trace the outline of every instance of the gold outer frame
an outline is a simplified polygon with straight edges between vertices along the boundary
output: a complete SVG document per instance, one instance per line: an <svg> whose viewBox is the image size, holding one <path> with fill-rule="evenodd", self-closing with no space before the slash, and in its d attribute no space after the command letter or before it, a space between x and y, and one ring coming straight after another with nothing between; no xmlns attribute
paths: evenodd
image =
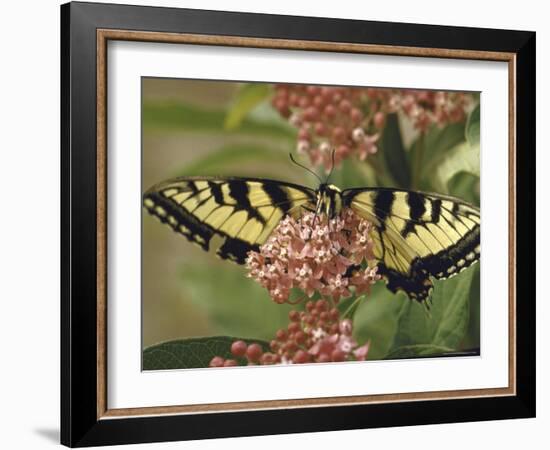
<svg viewBox="0 0 550 450"><path fill-rule="evenodd" d="M516 139L515 135L516 121L516 53L382 45L240 37L230 36L168 33L108 29L97 29L97 162L97 367L97 419L182 414L213 413L275 409L336 406L414 401L506 396L516 396L516 232L516 170L515 161ZM508 62L509 84L509 149L509 190L508 194L509 214L508 228L509 266L509 308L508 325L509 331L508 354L508 387L499 388L456 390L351 396L239 402L190 405L156 406L132 408L109 409L107 403L107 266L107 146L107 44L109 40L169 43L315 51L374 54L397 56L428 57L498 61Z"/></svg>

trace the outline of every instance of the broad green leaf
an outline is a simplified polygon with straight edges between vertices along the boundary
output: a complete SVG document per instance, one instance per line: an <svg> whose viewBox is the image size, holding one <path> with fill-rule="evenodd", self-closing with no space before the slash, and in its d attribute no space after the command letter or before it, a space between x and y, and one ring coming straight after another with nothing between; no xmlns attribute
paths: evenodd
<svg viewBox="0 0 550 450"><path fill-rule="evenodd" d="M480 103L470 113L467 121L465 133L466 139L471 147L479 146L480 140Z"/></svg>
<svg viewBox="0 0 550 450"><path fill-rule="evenodd" d="M186 104L173 102L150 102L143 103L142 112L142 122L144 127L150 131L158 130L163 131L169 130L176 131L211 132L226 132L224 125L226 114L225 110L209 110ZM294 140L296 136L295 130L281 124L255 120L251 118L244 118L241 123L239 129L234 131L236 133L249 134L290 140Z"/></svg>
<svg viewBox="0 0 550 450"><path fill-rule="evenodd" d="M386 167L400 187L405 188L409 188L411 181L409 161L403 143L400 129L398 119L396 114L389 114L386 120L386 124L380 142L380 148L381 152L384 156Z"/></svg>
<svg viewBox="0 0 550 450"><path fill-rule="evenodd" d="M227 172L228 168L240 167L244 164L261 162L290 164L290 162L287 155L279 150L257 145L244 144L242 145L230 145L224 146L186 165L184 169L177 171L177 175L182 176L199 175L203 176L210 175L229 175L231 174ZM232 176L237 174L231 173Z"/></svg>
<svg viewBox="0 0 550 450"><path fill-rule="evenodd" d="M451 149L463 141L464 141L465 122L459 122L440 127L434 124L425 138L425 150L424 154L425 162L429 163L436 159L446 151Z"/></svg>
<svg viewBox="0 0 550 450"><path fill-rule="evenodd" d="M378 282L372 287L372 291L361 303L357 309L353 318L354 328L354 337L361 344L371 340L368 359L380 359L385 357L392 344L397 329L399 313L403 305L409 301L403 293L394 294L388 290L384 282Z"/></svg>
<svg viewBox="0 0 550 450"><path fill-rule="evenodd" d="M417 176L419 182L417 187L429 191L431 187L430 180L433 175L434 166L435 168L446 155L446 153L457 145L464 141L464 133L465 125L463 122L448 125L442 128L434 125L425 135L421 134L414 142L411 147L410 154L410 159L413 165L413 171L418 172Z"/></svg>
<svg viewBox="0 0 550 450"><path fill-rule="evenodd" d="M367 174L368 178L374 180L370 186L389 187L395 187L399 184L394 179L387 168L384 155L380 151L376 154L370 155L363 163L357 162L358 167Z"/></svg>
<svg viewBox="0 0 550 450"><path fill-rule="evenodd" d="M366 164L352 159L344 159L340 168L335 171L331 177L331 181L336 184L339 188L344 189L358 187L374 186L376 185L374 172L372 168Z"/></svg>
<svg viewBox="0 0 550 450"><path fill-rule="evenodd" d="M244 85L238 92L232 105L227 112L224 123L225 130L233 130L239 128L244 119L252 109L267 98L271 92L271 88L269 84L265 83L250 83Z"/></svg>
<svg viewBox="0 0 550 450"><path fill-rule="evenodd" d="M480 196L479 185L479 177L466 172L459 172L449 180L447 184L448 188L448 193L453 196L464 200L479 207Z"/></svg>
<svg viewBox="0 0 550 450"><path fill-rule="evenodd" d="M179 369L202 368L208 367L210 362L215 356L219 356L225 359L235 359L230 350L232 343L240 338L224 336L214 336L212 337L207 337L184 339L166 342L154 345L144 349L142 362L143 370L164 370ZM269 347L268 343L260 340L248 339L242 339L248 343L257 343L261 345L264 351L268 351ZM238 359L239 364L244 366L244 359Z"/></svg>
<svg viewBox="0 0 550 450"><path fill-rule="evenodd" d="M472 287L472 280L474 273L478 270L477 265L465 270L458 275L447 280L433 280L434 288L431 298L431 308L428 312L424 305L412 301L404 305L400 313L398 321L398 330L395 336L391 353L395 352L398 348L422 344L448 348L454 350L458 349L468 327L470 315L470 303Z"/></svg>
<svg viewBox="0 0 550 450"><path fill-rule="evenodd" d="M475 349L480 347L480 268L477 264L472 277L472 280L470 294L470 315L467 332L461 344L461 348L466 349Z"/></svg>
<svg viewBox="0 0 550 450"><path fill-rule="evenodd" d="M215 256L206 254L204 258L198 259L191 264L182 265L181 272L182 287L195 304L204 309L213 325L222 334L257 338L271 340L279 328L285 328L288 324L288 313L293 307L287 304L283 305L276 304L269 296L267 290L263 288L255 281L246 277L246 271L243 267L232 264L226 261L218 261Z"/></svg>
<svg viewBox="0 0 550 450"><path fill-rule="evenodd" d="M451 354L455 351L452 349L445 347L429 344L418 344L416 345L411 345L399 347L391 351L386 357L388 359L414 358L417 357L434 356L438 355L442 356L446 354Z"/></svg>
<svg viewBox="0 0 550 450"><path fill-rule="evenodd" d="M434 288L432 299L434 306L433 316L438 322L435 328L432 343L439 346L443 346L451 348L457 348L464 336L468 326L470 314L470 308L471 286L473 274L478 269L477 265L465 270L460 274L448 280L439 281L437 290ZM435 306L436 302L438 305L437 310Z"/></svg>
<svg viewBox="0 0 550 450"><path fill-rule="evenodd" d="M449 151L445 157L441 161L432 174L432 183L435 190L441 193L448 193L448 183L457 174L463 172L469 173L478 177L480 176L480 159L479 144L472 148L467 142L463 142Z"/></svg>
<svg viewBox="0 0 550 450"><path fill-rule="evenodd" d="M353 318L357 310L362 303L366 297L364 294L359 296L353 296L343 299L338 303L337 308L339 310L341 318Z"/></svg>

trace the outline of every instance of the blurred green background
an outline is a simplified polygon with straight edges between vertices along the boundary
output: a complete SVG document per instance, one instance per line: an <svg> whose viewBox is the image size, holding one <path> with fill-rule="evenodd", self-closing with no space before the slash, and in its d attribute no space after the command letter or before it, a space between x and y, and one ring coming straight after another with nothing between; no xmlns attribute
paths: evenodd
<svg viewBox="0 0 550 450"><path fill-rule="evenodd" d="M147 78L142 78L142 191L158 182L179 175L259 176L299 183L315 188L318 182L303 170L290 163L288 154L296 148L296 130L272 108L269 101L273 86L266 84ZM275 304L257 283L245 277L246 270L203 251L142 210L142 257L143 347L171 340L205 336L233 336L269 340L278 328L286 327L289 306ZM477 108L477 132L474 109L467 121L430 130L421 140L405 118L397 116L389 119L379 144L380 150L367 165L348 159L331 180L342 188L364 186L399 186L403 171L415 171L410 188L454 195L479 205L479 112ZM429 316L422 305L410 301L402 294L391 294L381 282L376 285L371 296L360 304L354 319L355 336L361 342L372 339L370 359L403 355L398 352L416 345L428 346L427 355L435 349L466 349L479 347L479 264L440 286L437 282L434 305ZM463 297L450 301L457 289L468 292ZM455 339L438 339L445 331L450 329ZM423 354L425 348L415 348L414 354Z"/></svg>
<svg viewBox="0 0 550 450"><path fill-rule="evenodd" d="M224 125L226 110L231 107L236 93L243 87L240 83L143 78L143 121L142 182L143 190L160 181L178 175L235 175L264 176L304 183L309 175L289 163L288 151L294 146L294 131L273 111L271 117L250 118L238 131L227 131ZM288 307L275 305L264 291L253 281L244 277L244 269L205 253L143 211L142 259L143 307L143 346L183 337L229 334L249 335L258 338L269 338L277 328L285 325ZM229 302L224 296L232 296Z"/></svg>

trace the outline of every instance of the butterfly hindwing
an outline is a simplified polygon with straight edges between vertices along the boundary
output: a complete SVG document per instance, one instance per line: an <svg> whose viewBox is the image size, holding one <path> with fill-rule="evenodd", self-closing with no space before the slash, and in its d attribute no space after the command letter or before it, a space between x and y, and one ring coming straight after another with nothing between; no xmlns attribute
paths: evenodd
<svg viewBox="0 0 550 450"><path fill-rule="evenodd" d="M389 289L395 292L399 289L404 290L410 297L419 301L425 300L430 294L432 287L430 276L440 279L452 277L478 260L480 256L480 217L478 209L460 200L445 196L409 191L380 188L349 189L343 192L344 206L350 207L359 215L372 222L375 226L373 237L375 244L374 253L379 262L379 273L387 277Z"/></svg>
<svg viewBox="0 0 550 450"><path fill-rule="evenodd" d="M207 177L180 177L157 184L144 194L144 205L150 213L169 225L177 232L182 234L189 240L199 245L205 250L209 250L214 236L220 236L223 241L216 253L222 258L243 264L249 251L259 249L282 218L287 214L295 216L301 214L302 206L313 207L315 196L314 190L293 184L263 179L230 177L225 178Z"/></svg>

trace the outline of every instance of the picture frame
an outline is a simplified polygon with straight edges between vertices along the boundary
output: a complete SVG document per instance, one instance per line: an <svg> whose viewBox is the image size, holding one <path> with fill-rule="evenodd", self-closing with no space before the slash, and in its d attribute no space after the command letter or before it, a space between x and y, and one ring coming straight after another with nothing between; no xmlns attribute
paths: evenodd
<svg viewBox="0 0 550 450"><path fill-rule="evenodd" d="M61 294L61 443L72 447L321 431L535 417L535 274L534 268L535 228L535 36L532 32L364 21L73 2L61 6ZM508 383L507 387L351 396L336 396L196 404L150 405L138 408L110 408L108 402L108 366L107 345L109 338L107 298L108 267L107 182L115 168L107 164L107 136L115 132L108 127L108 43L113 41L154 43L175 46L180 44L234 49L274 49L290 51L298 57L309 50L326 54L358 54L431 59L504 62L508 69L508 193L507 249L508 253L508 304Z"/></svg>

